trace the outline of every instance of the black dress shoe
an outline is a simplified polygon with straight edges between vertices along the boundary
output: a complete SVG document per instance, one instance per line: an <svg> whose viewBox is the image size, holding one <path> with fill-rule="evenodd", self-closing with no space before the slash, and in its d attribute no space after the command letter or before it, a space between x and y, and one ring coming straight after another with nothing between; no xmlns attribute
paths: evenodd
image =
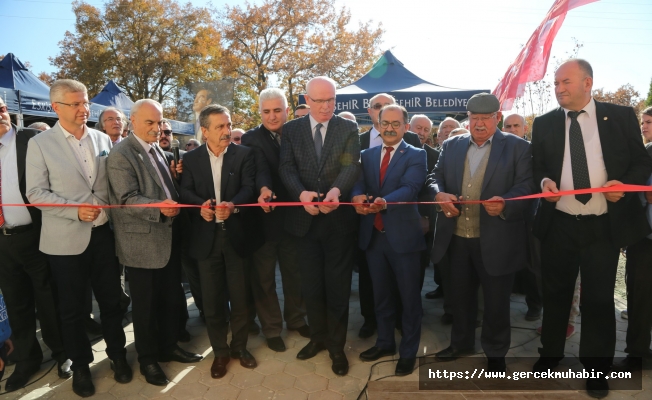
<svg viewBox="0 0 652 400"><path fill-rule="evenodd" d="M453 323L454 319L452 314L448 313L444 313L441 318L441 323L445 325L449 325Z"/></svg>
<svg viewBox="0 0 652 400"><path fill-rule="evenodd" d="M131 368L127 362L126 358L121 357L114 360L110 360L110 366L114 373L114 378L118 383L125 384L130 382L133 377L133 373Z"/></svg>
<svg viewBox="0 0 652 400"><path fill-rule="evenodd" d="M335 353L330 355L332 362L332 370L336 375L343 376L347 374L349 369L349 365L348 360L343 352L338 352L340 353Z"/></svg>
<svg viewBox="0 0 652 400"><path fill-rule="evenodd" d="M317 343L310 341L304 348L300 350L296 357L297 359L304 360L312 358L317 355L320 351L325 350L325 345L322 343Z"/></svg>
<svg viewBox="0 0 652 400"><path fill-rule="evenodd" d="M301 336L306 338L310 338L310 329L308 325L303 325L302 327L296 328L288 328L289 331L297 331Z"/></svg>
<svg viewBox="0 0 652 400"><path fill-rule="evenodd" d="M505 358L503 357L488 357L488 366L487 368L488 372L506 372L506 367Z"/></svg>
<svg viewBox="0 0 652 400"><path fill-rule="evenodd" d="M248 331L250 335L259 335L260 333L260 328L256 322L255 321L251 321L249 324Z"/></svg>
<svg viewBox="0 0 652 400"><path fill-rule="evenodd" d="M443 297L443 292L440 286L436 290L426 293L425 296L426 299L435 299Z"/></svg>
<svg viewBox="0 0 652 400"><path fill-rule="evenodd" d="M88 317L84 318L83 322L85 329L87 333L95 336L102 335L103 335L102 327L100 323L96 321L89 315Z"/></svg>
<svg viewBox="0 0 652 400"><path fill-rule="evenodd" d="M95 388L93 384L90 370L87 364L85 366L75 369L73 373L73 379L72 388L74 393L81 397L89 397L95 395Z"/></svg>
<svg viewBox="0 0 652 400"><path fill-rule="evenodd" d="M537 360L533 366L533 372L546 372L550 369L551 371L559 365L559 361L557 358L545 357L542 356Z"/></svg>
<svg viewBox="0 0 652 400"><path fill-rule="evenodd" d="M399 358L395 371L395 375L400 376L404 376L409 375L413 372L416 362L416 358Z"/></svg>
<svg viewBox="0 0 652 400"><path fill-rule="evenodd" d="M528 308L528 312L527 310L525 317L525 320L530 321L535 321L540 319L541 315L541 309L539 308Z"/></svg>
<svg viewBox="0 0 652 400"><path fill-rule="evenodd" d="M374 346L369 349L365 351L360 354L359 358L364 361L375 361L383 357L396 355L396 349L382 349Z"/></svg>
<svg viewBox="0 0 652 400"><path fill-rule="evenodd" d="M158 361L161 362L165 362L174 361L182 363L193 363L201 361L203 358L201 355L189 352L184 350L178 346L176 346L172 351L165 354L160 354Z"/></svg>
<svg viewBox="0 0 652 400"><path fill-rule="evenodd" d="M57 364L57 371L59 378L63 379L67 379L71 377L72 377L73 373L70 367L72 363L71 361L67 359L68 360L62 361L58 361Z"/></svg>
<svg viewBox="0 0 652 400"><path fill-rule="evenodd" d="M230 357L234 359L239 359L241 366L246 368L253 369L257 367L257 363L254 357L247 349L236 351L230 351Z"/></svg>
<svg viewBox="0 0 652 400"><path fill-rule="evenodd" d="M451 346L435 354L435 358L439 361L452 361L458 358L475 354L475 349L456 349Z"/></svg>
<svg viewBox="0 0 652 400"><path fill-rule="evenodd" d="M9 392L15 391L21 389L28 383L30 378L37 372L41 369L37 367L38 368L31 368L25 371L21 371L15 370L12 375L8 377L7 382L5 386L6 391Z"/></svg>
<svg viewBox="0 0 652 400"><path fill-rule="evenodd" d="M181 331L180 330L178 337L178 342L186 343L190 342L191 338L191 336L189 332L185 329Z"/></svg>
<svg viewBox="0 0 652 400"><path fill-rule="evenodd" d="M286 351L286 347L284 343L284 342L280 336L277 337L267 338L267 344L270 349L277 352L282 352Z"/></svg>
<svg viewBox="0 0 652 400"><path fill-rule="evenodd" d="M211 368L211 377L215 379L222 378L227 373L226 368L231 358L229 357L216 357L213 362Z"/></svg>
<svg viewBox="0 0 652 400"><path fill-rule="evenodd" d="M140 372L145 378L147 382L153 385L160 386L165 386L170 382L158 363L152 363L144 365L142 363L140 366Z"/></svg>
<svg viewBox="0 0 652 400"><path fill-rule="evenodd" d="M375 323L369 323L365 321L360 329L358 336L361 338L365 339L370 337L376 332L377 326Z"/></svg>
<svg viewBox="0 0 652 400"><path fill-rule="evenodd" d="M643 360L641 357L637 357L628 355L628 356L620 361L613 363L612 370L616 372L627 372L638 371L642 370Z"/></svg>
<svg viewBox="0 0 652 400"><path fill-rule="evenodd" d="M594 398L603 398L609 395L609 388L607 380L603 375L599 378L588 378L586 384L587 394Z"/></svg>

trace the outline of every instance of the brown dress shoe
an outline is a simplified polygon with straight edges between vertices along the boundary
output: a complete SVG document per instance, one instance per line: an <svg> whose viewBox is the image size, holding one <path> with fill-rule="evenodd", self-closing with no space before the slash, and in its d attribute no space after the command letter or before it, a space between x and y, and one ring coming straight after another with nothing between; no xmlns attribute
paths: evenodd
<svg viewBox="0 0 652 400"><path fill-rule="evenodd" d="M226 367L230 360L229 355L224 357L216 357L213 362L211 368L211 377L215 379L222 378L226 373Z"/></svg>

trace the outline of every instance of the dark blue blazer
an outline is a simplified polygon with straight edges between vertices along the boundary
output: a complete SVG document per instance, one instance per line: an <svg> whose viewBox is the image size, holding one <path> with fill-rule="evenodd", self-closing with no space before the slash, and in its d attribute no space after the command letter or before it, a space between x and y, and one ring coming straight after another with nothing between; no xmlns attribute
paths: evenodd
<svg viewBox="0 0 652 400"><path fill-rule="evenodd" d="M517 271L526 265L526 243L527 239L524 215L531 203L527 201L507 201L503 213L504 218L500 216L490 217L482 205L480 209L480 238L482 258L486 271L493 276L499 276ZM489 158L483 181L480 199L484 200L497 196L507 199L532 194L535 190L532 174L532 157L530 143L515 135L505 134L498 129L493 136ZM428 180L428 184L433 197L440 192L460 195L465 165L466 156L470 143L470 133L451 138L444 142L438 162ZM438 214L432 256L433 263L439 262L448 249L456 224L456 218L447 218L440 210Z"/></svg>
<svg viewBox="0 0 652 400"><path fill-rule="evenodd" d="M352 197L361 194L367 194L374 197L382 197L388 202L417 202L419 193L427 176L426 150L409 145L402 140L389 164L382 186L379 181L382 145L362 151L361 156L362 173L352 191ZM388 240L394 251L398 253L418 252L426 249L425 242L420 223L420 215L416 204L410 205L388 205L386 210L381 212L383 222ZM361 217L359 235L359 245L362 250L366 250L369 245L374 226L375 213Z"/></svg>

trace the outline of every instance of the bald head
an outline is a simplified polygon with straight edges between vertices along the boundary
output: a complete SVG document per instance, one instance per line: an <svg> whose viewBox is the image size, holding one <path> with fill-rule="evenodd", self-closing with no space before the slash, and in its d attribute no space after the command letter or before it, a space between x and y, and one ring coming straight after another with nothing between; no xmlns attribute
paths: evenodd
<svg viewBox="0 0 652 400"><path fill-rule="evenodd" d="M513 134L522 138L524 138L527 127L525 119L520 115L516 114L512 114L505 118L503 124L503 131Z"/></svg>

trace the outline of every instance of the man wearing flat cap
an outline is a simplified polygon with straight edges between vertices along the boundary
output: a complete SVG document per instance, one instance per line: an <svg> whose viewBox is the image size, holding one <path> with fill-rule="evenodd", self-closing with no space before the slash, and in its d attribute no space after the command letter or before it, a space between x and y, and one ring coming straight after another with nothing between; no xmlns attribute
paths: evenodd
<svg viewBox="0 0 652 400"><path fill-rule="evenodd" d="M523 214L529 202L504 200L533 193L532 166L530 144L517 136L501 132L497 127L501 117L499 100L492 94L481 93L473 96L467 103L470 133L452 137L443 144L439 160L427 183L439 204L432 257L434 263L439 262L450 246L452 299L454 316L450 346L436 354L439 361L451 361L460 356L474 354L478 286L482 285L485 306L481 340L483 350L488 359L488 371L505 371L505 356L510 346L510 295L515 273L526 264L526 229ZM476 200L489 201L479 204L456 204L452 202Z"/></svg>

